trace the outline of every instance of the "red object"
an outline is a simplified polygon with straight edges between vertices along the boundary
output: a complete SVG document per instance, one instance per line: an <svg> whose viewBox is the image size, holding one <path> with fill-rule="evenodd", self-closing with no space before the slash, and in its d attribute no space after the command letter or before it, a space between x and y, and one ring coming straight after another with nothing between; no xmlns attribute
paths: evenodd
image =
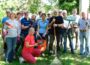
<svg viewBox="0 0 90 65"><path fill-rule="evenodd" d="M34 45L35 44L34 37L34 36L27 35L24 42L24 46L23 51L27 51L32 53L32 49L33 51L34 47L28 47L30 48L26 47L26 42L29 42L30 45Z"/></svg>
<svg viewBox="0 0 90 65"><path fill-rule="evenodd" d="M8 33L9 32L5 29L3 29L2 35L5 37Z"/></svg>
<svg viewBox="0 0 90 65"><path fill-rule="evenodd" d="M35 43L34 36L27 35L27 38L26 36L24 46L22 51L22 55L25 60L30 63L36 63L36 61L35 57L36 57L40 56L41 52L38 48L30 47L26 47L26 42L29 42L30 45L34 45Z"/></svg>
<svg viewBox="0 0 90 65"><path fill-rule="evenodd" d="M7 22L4 23L10 28L14 27L13 26Z"/></svg>
<svg viewBox="0 0 90 65"><path fill-rule="evenodd" d="M36 41L41 44L38 45L38 48L42 51L40 52L44 52L46 50L46 46L47 46L46 40L42 40L44 39Z"/></svg>
<svg viewBox="0 0 90 65"><path fill-rule="evenodd" d="M26 61L33 64L37 62L36 61L35 57L39 57L41 53L39 49L35 49L31 51L33 52L31 53L27 51L24 51L23 50L22 55L25 60Z"/></svg>

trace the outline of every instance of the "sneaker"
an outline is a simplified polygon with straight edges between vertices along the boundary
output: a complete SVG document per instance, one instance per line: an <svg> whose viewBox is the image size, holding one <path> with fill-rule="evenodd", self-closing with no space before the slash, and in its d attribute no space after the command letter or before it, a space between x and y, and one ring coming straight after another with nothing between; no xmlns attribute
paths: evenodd
<svg viewBox="0 0 90 65"><path fill-rule="evenodd" d="M23 57L19 57L19 60L20 64L24 62L24 61Z"/></svg>
<svg viewBox="0 0 90 65"><path fill-rule="evenodd" d="M49 52L52 54L54 54L54 52L52 51Z"/></svg>
<svg viewBox="0 0 90 65"><path fill-rule="evenodd" d="M6 57L6 61L5 61L8 65L10 63Z"/></svg>
<svg viewBox="0 0 90 65"><path fill-rule="evenodd" d="M45 57L45 54L44 53L40 54L44 57Z"/></svg>

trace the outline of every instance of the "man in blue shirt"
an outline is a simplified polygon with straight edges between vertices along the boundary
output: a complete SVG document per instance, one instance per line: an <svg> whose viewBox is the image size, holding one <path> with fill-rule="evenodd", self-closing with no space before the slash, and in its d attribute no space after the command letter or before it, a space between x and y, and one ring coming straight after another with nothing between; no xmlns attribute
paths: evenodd
<svg viewBox="0 0 90 65"><path fill-rule="evenodd" d="M32 23L28 16L28 12L23 13L25 14L24 18L21 19L21 33L20 38L21 36L20 41L21 39L21 45L23 49L23 46L24 40L28 33L29 29L30 28Z"/></svg>
<svg viewBox="0 0 90 65"><path fill-rule="evenodd" d="M2 26L3 24L2 29L2 37L4 45L4 50L5 54L7 50L6 41L4 40L5 38L5 37L3 33L5 32L3 31L5 22L10 18L10 11L8 10L6 11L6 15L7 16L3 17L2 22Z"/></svg>
<svg viewBox="0 0 90 65"><path fill-rule="evenodd" d="M83 54L87 55L88 54L88 50L87 39L88 41L87 36L87 32L88 28L87 30L88 26L87 24L88 24L87 14L84 12L82 12L81 15L82 16L79 20L78 25L80 33L79 31L79 33L80 37L79 35L80 41L80 55L85 55ZM85 44L85 49L84 47ZM85 42L84 43L84 41L85 41Z"/></svg>
<svg viewBox="0 0 90 65"><path fill-rule="evenodd" d="M32 23L30 19L28 17L28 12L25 12L25 16L21 21L21 35L25 37L27 36L29 28L30 28Z"/></svg>

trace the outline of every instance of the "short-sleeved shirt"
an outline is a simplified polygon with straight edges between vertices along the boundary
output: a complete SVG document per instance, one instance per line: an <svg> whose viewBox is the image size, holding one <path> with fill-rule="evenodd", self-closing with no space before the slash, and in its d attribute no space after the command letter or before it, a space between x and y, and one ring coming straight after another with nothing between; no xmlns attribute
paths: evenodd
<svg viewBox="0 0 90 65"><path fill-rule="evenodd" d="M9 25L5 25L4 24L4 29L6 29L8 33L7 33L6 37L17 37L18 35L18 33L19 29L17 28L19 28L18 23L19 22L15 19L13 20L9 19L5 22L7 22ZM12 28L8 28L8 26L11 25L12 26L14 26Z"/></svg>
<svg viewBox="0 0 90 65"><path fill-rule="evenodd" d="M21 21L21 25L28 26L29 26L29 28L25 29L21 29L21 34L25 36L26 38L27 35L31 24L31 20L29 18L28 20L25 18L24 17Z"/></svg>
<svg viewBox="0 0 90 65"><path fill-rule="evenodd" d="M2 24L4 24L9 18L8 17L4 17L2 20Z"/></svg>
<svg viewBox="0 0 90 65"><path fill-rule="evenodd" d="M42 21L43 20L39 20L38 23L39 29L39 33L43 34L44 32L45 34L49 21L48 20Z"/></svg>
<svg viewBox="0 0 90 65"><path fill-rule="evenodd" d="M86 30L88 26L87 27L88 23L88 20L87 20L80 18L78 23L80 31L81 30Z"/></svg>
<svg viewBox="0 0 90 65"><path fill-rule="evenodd" d="M37 24L38 24L36 20L34 22L31 18L32 24L32 28L33 26L36 32L37 30Z"/></svg>
<svg viewBox="0 0 90 65"><path fill-rule="evenodd" d="M56 19L55 24L63 24L64 22L63 23L63 18L60 16L55 16L57 17L51 17L49 23L50 24L52 22L53 18L55 18ZM56 34L59 34L61 32L59 31L63 29L60 27L55 27ZM54 28L52 24L51 29L49 29L49 34L54 34Z"/></svg>
<svg viewBox="0 0 90 65"><path fill-rule="evenodd" d="M29 42L29 45L34 45L35 43L34 36L27 35L24 42L24 46L22 51L24 52L24 51L32 53L32 52L34 48L35 47L26 47L26 42Z"/></svg>

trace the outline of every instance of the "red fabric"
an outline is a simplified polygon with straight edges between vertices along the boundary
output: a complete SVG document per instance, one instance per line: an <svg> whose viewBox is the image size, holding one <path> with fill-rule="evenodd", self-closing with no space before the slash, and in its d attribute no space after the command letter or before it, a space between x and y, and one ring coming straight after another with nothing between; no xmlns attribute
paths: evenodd
<svg viewBox="0 0 90 65"><path fill-rule="evenodd" d="M34 48L35 47L28 47L30 48L26 47L26 42L29 42L30 45L34 45L35 43L34 36L27 35L25 39L23 51L27 51L32 53L32 52Z"/></svg>
<svg viewBox="0 0 90 65"><path fill-rule="evenodd" d="M22 52L22 55L25 60L30 63L36 63L36 61L35 57L41 56L40 55L41 53L39 49L35 49L31 52L33 53L31 53L27 51Z"/></svg>
<svg viewBox="0 0 90 65"><path fill-rule="evenodd" d="M24 47L22 51L22 55L25 60L30 63L36 63L36 61L35 57L36 57L40 56L41 52L39 49L32 47L27 48L25 44L27 43L24 43ZM27 35L26 39L25 37L25 42L29 42L30 45L34 45L35 43L34 36Z"/></svg>

